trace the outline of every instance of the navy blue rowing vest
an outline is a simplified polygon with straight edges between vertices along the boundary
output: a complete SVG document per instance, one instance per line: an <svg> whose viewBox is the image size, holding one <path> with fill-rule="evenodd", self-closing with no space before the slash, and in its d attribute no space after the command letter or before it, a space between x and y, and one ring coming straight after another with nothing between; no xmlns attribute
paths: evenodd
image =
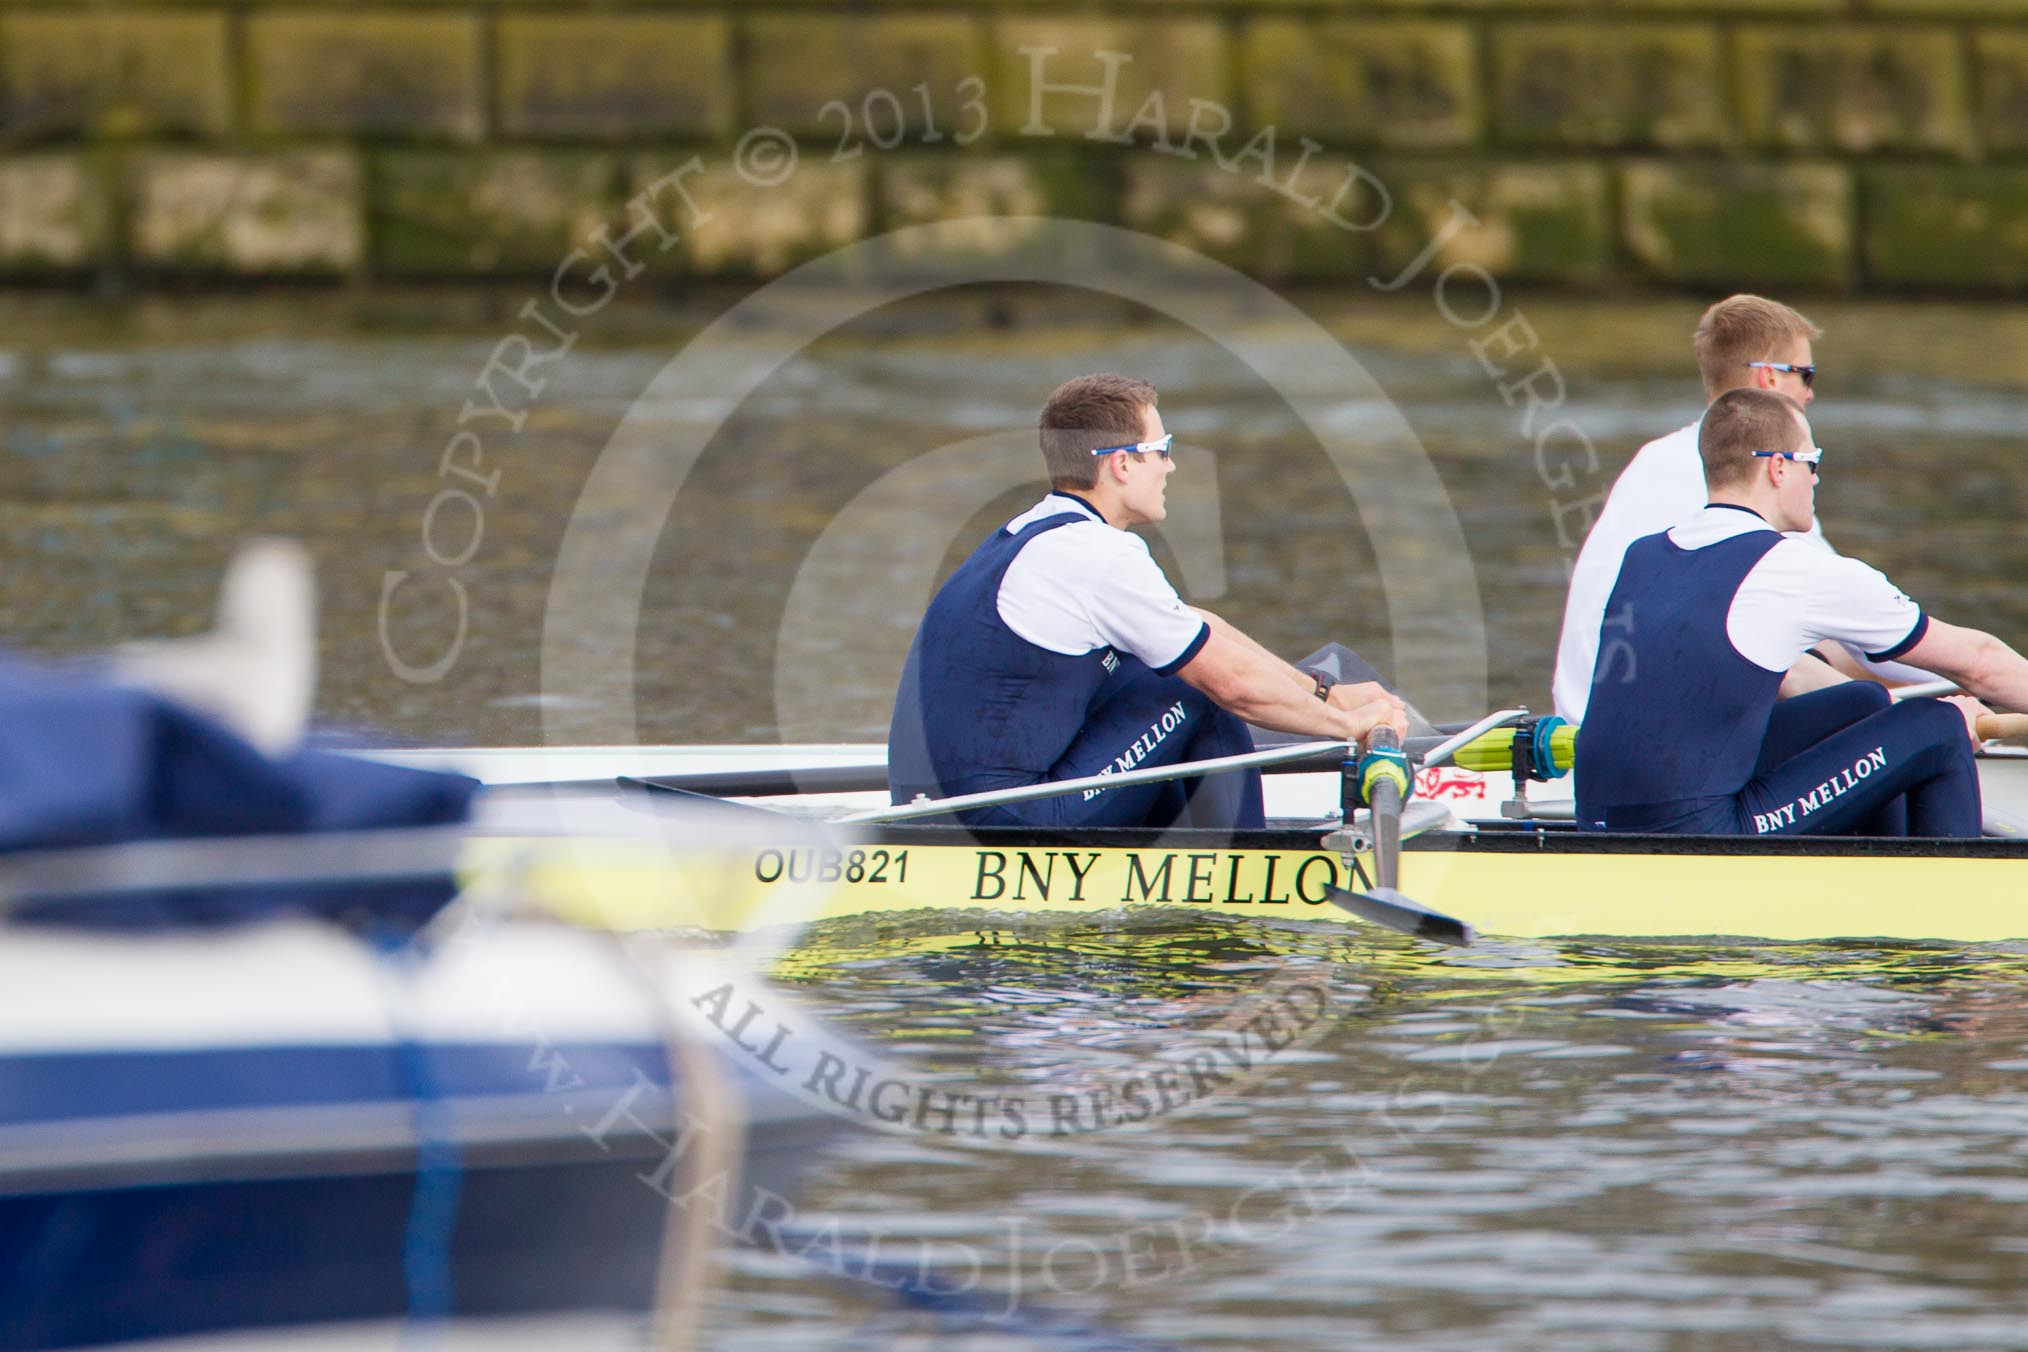
<svg viewBox="0 0 2028 1352"><path fill-rule="evenodd" d="M1628 549L1605 613L1607 618L1586 715L1576 748L1575 786L1579 824L1639 830L1662 827L1671 805L1733 796L1752 779L1784 673L1769 671L1736 652L1727 633L1727 616L1744 578L1783 537L1772 530L1748 532L1693 551L1678 547L1665 532L1640 539Z"/></svg>
<svg viewBox="0 0 2028 1352"><path fill-rule="evenodd" d="M1054 652L1020 638L1000 618L997 602L1004 573L1026 544L1044 532L1093 518L1067 511L1032 523L1015 535L997 529L953 574L932 601L910 647L897 693L888 744L890 790L894 803L908 803L918 792L934 797L971 793L1036 782L1045 778L1086 723L1088 712L1109 679L1143 664L1106 646L1076 657Z"/></svg>

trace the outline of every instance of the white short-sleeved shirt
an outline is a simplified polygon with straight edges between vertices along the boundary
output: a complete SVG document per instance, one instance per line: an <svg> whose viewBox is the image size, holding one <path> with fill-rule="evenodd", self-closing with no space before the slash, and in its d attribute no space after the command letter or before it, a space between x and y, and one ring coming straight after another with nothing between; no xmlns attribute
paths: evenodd
<svg viewBox="0 0 2028 1352"><path fill-rule="evenodd" d="M1606 608L1627 549L1638 539L1666 530L1702 511L1708 499L1698 442L1699 422L1643 445L1616 481L1573 566L1557 653L1552 691L1555 711L1570 722L1581 723L1587 708ZM1837 557L1813 522L1812 531L1791 537L1805 542L1832 557Z"/></svg>
<svg viewBox="0 0 2028 1352"><path fill-rule="evenodd" d="M1200 650L1210 631L1205 620L1185 604L1152 557L1142 537L1108 524L1087 503L1072 495L1053 492L1002 528L1011 535L1042 519L1074 510L1089 519L1043 532L1027 543L1004 572L996 604L1000 618L1017 636L1049 651L1076 656L1109 646L1165 673L1180 667Z"/></svg>
<svg viewBox="0 0 2028 1352"><path fill-rule="evenodd" d="M1750 570L1735 593L1726 618L1727 637L1738 654L1769 672L1785 672L1815 645L1828 639L1846 644L1875 661L1892 660L1919 641L1929 624L1924 611L1880 572L1861 561L1841 556L1794 533L1774 545ZM1689 550L1704 548L1750 532L1771 532L1774 528L1751 511L1725 506L1708 506L1695 517L1667 531L1670 542Z"/></svg>

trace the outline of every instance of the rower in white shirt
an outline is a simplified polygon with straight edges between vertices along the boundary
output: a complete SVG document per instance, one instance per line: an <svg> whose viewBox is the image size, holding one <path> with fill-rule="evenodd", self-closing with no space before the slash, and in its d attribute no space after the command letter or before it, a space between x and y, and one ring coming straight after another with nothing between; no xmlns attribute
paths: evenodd
<svg viewBox="0 0 2028 1352"><path fill-rule="evenodd" d="M1799 404L1777 393L1743 389L1726 392L1705 413L1699 440L1710 505L1681 524L1635 542L1628 551L1608 606L1629 613L1632 659L1619 671L1601 664L1575 750L1576 811L1579 829L1723 835L1805 834L1970 837L1981 834L1981 792L1974 755L1983 705L1970 698L1891 700L1877 683L1846 680L1805 654L1825 640L1851 644L1880 661L1905 655L1983 697L2013 707L2028 705L2028 660L1990 634L1937 621L1872 567L1805 542L1823 456Z"/></svg>
<svg viewBox="0 0 2028 1352"><path fill-rule="evenodd" d="M1596 672L1628 663L1633 658L1626 617L1609 614L1607 605L1629 546L1636 540L1679 524L1702 511L1708 499L1698 444L1699 423L1693 423L1643 446L1617 479L1573 566L1557 653L1553 690L1555 711L1574 724L1583 722ZM1733 389L1750 388L1784 394L1806 407L1812 402L1816 368L1811 344L1822 330L1791 307L1757 296L1740 294L1715 303L1703 314L1693 334L1693 347L1708 403ZM1923 680L1927 674L1893 664L1872 663L1839 645L1826 645L1821 653L1845 675ZM1800 537L1834 554L1815 523Z"/></svg>
<svg viewBox="0 0 2028 1352"><path fill-rule="evenodd" d="M1405 706L1377 682L1331 683L1280 660L1229 622L1184 603L1131 527L1165 519L1167 478L1178 468L1152 385L1106 372L1068 380L1051 394L1040 415L1040 445L1052 492L987 538L947 580L929 606L905 662L890 728L888 762L892 801L961 795L1252 751L1249 725L1355 742L1382 725L1405 732ZM1248 769L1172 783L1155 783L969 809L960 818L969 825L1258 827L1265 821L1259 771Z"/></svg>

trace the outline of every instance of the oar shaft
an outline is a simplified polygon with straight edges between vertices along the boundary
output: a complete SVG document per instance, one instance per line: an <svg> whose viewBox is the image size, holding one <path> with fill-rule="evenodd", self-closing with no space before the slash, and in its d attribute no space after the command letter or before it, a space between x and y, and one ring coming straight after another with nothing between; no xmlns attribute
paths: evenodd
<svg viewBox="0 0 2028 1352"><path fill-rule="evenodd" d="M1961 689L1956 682L1949 680L1935 680L1890 688L1891 699L1898 702L1910 699L1943 696L1957 693Z"/></svg>
<svg viewBox="0 0 2028 1352"><path fill-rule="evenodd" d="M1397 771L1381 774L1367 774L1367 764L1362 764L1362 775L1372 817L1373 843L1376 885L1383 889L1398 889L1401 815L1403 799L1402 785L1393 776ZM1373 728L1365 742L1365 755L1369 764L1373 756L1386 756L1400 750L1400 740L1391 727Z"/></svg>
<svg viewBox="0 0 2028 1352"><path fill-rule="evenodd" d="M870 823L899 821L1078 793L1270 765L1312 757L1327 752L1342 754L1346 744L1316 741L1234 755L1065 780L1049 781L853 813L837 819L844 823Z"/></svg>
<svg viewBox="0 0 2028 1352"><path fill-rule="evenodd" d="M1979 716L1976 721L1976 733L1983 740L2016 740L2028 738L2028 714L1989 714Z"/></svg>
<svg viewBox="0 0 2028 1352"><path fill-rule="evenodd" d="M720 797L754 797L851 792L878 792L887 789L887 768L884 763L840 766L811 766L758 769L701 771L627 778L628 783L645 788Z"/></svg>
<svg viewBox="0 0 2028 1352"><path fill-rule="evenodd" d="M1427 745L1419 745L1422 739L1408 739L1405 748L1411 758L1427 766L1439 766L1455 759L1462 765L1465 751L1497 738L1499 729L1526 716L1524 707L1497 711L1461 729L1443 740ZM1511 734L1499 744L1511 757Z"/></svg>
<svg viewBox="0 0 2028 1352"><path fill-rule="evenodd" d="M1181 778L1224 770L1260 767L1264 772L1330 772L1342 764L1345 743L1320 741L1280 745L1230 757L1063 781L1056 781L863 813L844 819L850 821L893 821L1014 802L1029 801L1083 790ZM882 791L888 787L885 765L865 764L692 772L627 778L631 786L716 796L735 797ZM1500 727L1524 715L1523 709L1500 710L1445 737L1409 737L1404 747L1413 763L1435 765L1451 762L1470 769L1501 769L1511 763L1511 735ZM1565 729L1558 747L1559 765L1567 769L1574 729ZM1998 732L1992 736L2017 736L2018 732Z"/></svg>
<svg viewBox="0 0 2028 1352"><path fill-rule="evenodd" d="M746 770L719 770L618 777L625 787L717 797L764 797L814 794L886 792L889 786L887 768L883 763L845 766L809 766ZM1335 773L1343 759L1343 743L1294 743L1271 749L1277 754L1289 750L1290 757L1260 765L1264 773ZM1445 739L1437 738L1410 739L1409 748L1412 755ZM582 787L604 786L609 780L584 781Z"/></svg>
<svg viewBox="0 0 2028 1352"><path fill-rule="evenodd" d="M1371 807L1374 826L1373 834L1376 884L1381 888L1395 889L1399 887L1401 801L1399 789L1391 782L1376 786Z"/></svg>

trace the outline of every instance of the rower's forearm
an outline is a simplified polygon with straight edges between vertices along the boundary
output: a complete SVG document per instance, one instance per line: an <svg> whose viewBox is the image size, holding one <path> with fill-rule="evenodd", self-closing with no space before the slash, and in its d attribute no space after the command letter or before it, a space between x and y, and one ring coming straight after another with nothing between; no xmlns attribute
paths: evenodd
<svg viewBox="0 0 2028 1352"><path fill-rule="evenodd" d="M1963 688L1988 703L2007 710L2028 711L2028 660L2008 644L1987 633L1977 648L1976 659L1968 670L1946 674L1959 681Z"/></svg>
<svg viewBox="0 0 2028 1352"><path fill-rule="evenodd" d="M1351 718L1344 710L1316 699L1312 693L1299 689L1293 698L1283 697L1279 692L1285 687L1279 682L1265 681L1259 689L1238 694L1229 699L1216 699L1221 706L1253 725L1274 731L1344 741L1357 740Z"/></svg>
<svg viewBox="0 0 2028 1352"><path fill-rule="evenodd" d="M1196 611L1218 634L1231 640L1262 664L1263 674L1272 671L1307 694L1314 695L1316 679L1292 665L1216 614L1197 607Z"/></svg>
<svg viewBox="0 0 2028 1352"><path fill-rule="evenodd" d="M1205 693L1223 709L1259 727L1301 735L1351 741L1357 734L1352 718L1345 710L1315 697L1315 682L1307 676L1287 680L1284 663L1257 646L1236 640L1237 630L1209 618L1214 630L1202 653L1178 673L1184 680Z"/></svg>

